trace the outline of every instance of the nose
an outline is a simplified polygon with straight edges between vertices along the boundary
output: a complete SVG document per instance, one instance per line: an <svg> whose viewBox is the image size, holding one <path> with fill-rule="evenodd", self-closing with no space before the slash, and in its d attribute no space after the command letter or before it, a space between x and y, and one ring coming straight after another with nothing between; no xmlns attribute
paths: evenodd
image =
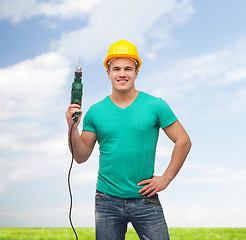
<svg viewBox="0 0 246 240"><path fill-rule="evenodd" d="M126 73L124 69L121 69L119 73L119 77L123 78L126 77Z"/></svg>

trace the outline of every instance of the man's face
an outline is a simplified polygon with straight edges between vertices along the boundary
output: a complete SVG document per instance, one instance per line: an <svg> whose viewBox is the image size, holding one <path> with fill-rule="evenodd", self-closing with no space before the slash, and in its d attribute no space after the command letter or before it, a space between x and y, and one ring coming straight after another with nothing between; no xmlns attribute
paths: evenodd
<svg viewBox="0 0 246 240"><path fill-rule="evenodd" d="M135 79L137 78L139 70L136 71L136 66L134 62L131 59L127 58L119 58L115 59L111 62L109 70L107 71L108 77L111 81L113 89L114 90L120 92L125 92L130 91L133 87L135 90L134 82L135 84Z"/></svg>

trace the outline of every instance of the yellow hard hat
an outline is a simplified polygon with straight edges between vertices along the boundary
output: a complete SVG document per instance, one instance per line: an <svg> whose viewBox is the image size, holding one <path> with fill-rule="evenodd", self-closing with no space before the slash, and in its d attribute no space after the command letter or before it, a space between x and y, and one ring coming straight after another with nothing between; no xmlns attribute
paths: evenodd
<svg viewBox="0 0 246 240"><path fill-rule="evenodd" d="M137 61L137 69L139 69L142 63L141 59L139 58L137 48L131 43L125 40L121 40L112 44L109 49L106 59L104 61L104 65L108 70L108 64L111 59L116 58L122 57L131 58Z"/></svg>

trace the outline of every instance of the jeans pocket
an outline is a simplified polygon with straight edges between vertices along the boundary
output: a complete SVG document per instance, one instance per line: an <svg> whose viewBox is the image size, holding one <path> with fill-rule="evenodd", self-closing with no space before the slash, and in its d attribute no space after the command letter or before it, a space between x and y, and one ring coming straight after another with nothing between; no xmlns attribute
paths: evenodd
<svg viewBox="0 0 246 240"><path fill-rule="evenodd" d="M96 192L95 197L95 201L96 203L100 201L104 198L105 194L101 192L97 191Z"/></svg>
<svg viewBox="0 0 246 240"><path fill-rule="evenodd" d="M148 205L161 206L161 204L159 200L158 195L155 195L149 198L145 199L145 205Z"/></svg>

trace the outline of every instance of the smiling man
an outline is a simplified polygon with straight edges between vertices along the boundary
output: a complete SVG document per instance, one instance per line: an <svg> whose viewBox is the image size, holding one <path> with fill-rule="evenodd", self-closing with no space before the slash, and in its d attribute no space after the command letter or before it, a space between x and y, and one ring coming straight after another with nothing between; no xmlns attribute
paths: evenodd
<svg viewBox="0 0 246 240"><path fill-rule="evenodd" d="M108 77L111 81L112 87L112 94L90 107L83 120L83 131L79 135L77 122L72 133L74 157L79 164L85 162L90 156L97 140L100 147L99 166L95 201L96 240L124 240L127 229L127 223L131 222L141 240L169 240L168 230L161 204L157 193L164 190L176 176L182 166L191 147L191 142L188 135L166 102L160 98L155 97L141 91L136 90L135 85L141 63L136 47L128 41L122 40L113 44L109 49L108 54L104 62ZM175 143L170 162L162 176L154 176L154 170L156 147L160 128ZM74 112L79 111L81 116L82 112L79 105L71 104L66 113L69 130L72 124L71 116Z"/></svg>

